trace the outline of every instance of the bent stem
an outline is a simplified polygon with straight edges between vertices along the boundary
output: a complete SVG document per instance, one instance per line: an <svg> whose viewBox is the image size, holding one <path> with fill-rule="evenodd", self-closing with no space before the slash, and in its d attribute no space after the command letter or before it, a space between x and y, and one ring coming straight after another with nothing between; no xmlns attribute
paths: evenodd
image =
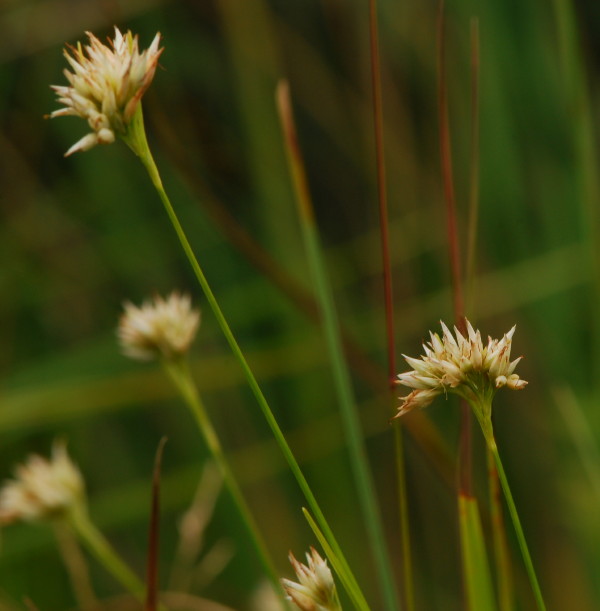
<svg viewBox="0 0 600 611"><path fill-rule="evenodd" d="M142 107L140 103L123 139L138 157L146 169L153 185L156 189L171 223L208 303L226 339L246 378L248 384L267 422L278 445L284 456L320 527L351 577L356 590L361 591L317 501L277 422L269 405L237 341L234 336L198 261L162 183L159 172L148 145L143 122ZM360 604L362 609L369 608L361 593Z"/></svg>
<svg viewBox="0 0 600 611"><path fill-rule="evenodd" d="M539 611L546 611L546 607L522 527L521 523L503 465L498 450L493 431L491 416L491 398L490 401L480 405L472 405L481 426L487 445L495 463L501 485L511 518L519 546L521 551L525 566Z"/></svg>
<svg viewBox="0 0 600 611"><path fill-rule="evenodd" d="M250 536L265 570L274 588L283 596L283 591L277 573L259 529L245 500L240 487L228 463L216 432L212 424L200 395L191 375L187 361L180 359L175 361L163 361L164 368L193 414L202 435L218 467Z"/></svg>
<svg viewBox="0 0 600 611"><path fill-rule="evenodd" d="M143 602L145 585L120 558L106 539L89 518L85 507L77 507L70 515L70 523L74 530L98 561L128 590L139 600Z"/></svg>

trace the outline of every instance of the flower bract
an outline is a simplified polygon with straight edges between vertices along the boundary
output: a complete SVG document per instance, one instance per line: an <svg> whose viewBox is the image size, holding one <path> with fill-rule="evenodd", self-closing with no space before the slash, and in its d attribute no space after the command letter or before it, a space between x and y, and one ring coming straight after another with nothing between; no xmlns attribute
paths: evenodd
<svg viewBox="0 0 600 611"><path fill-rule="evenodd" d="M24 464L18 466L15 471L15 478L6 482L0 490L0 524L6 524L16 521L29 521L60 516L81 503L84 497L84 484L81 474L69 457L64 443L56 442L53 447L52 456L49 460L37 455L31 455Z"/></svg>
<svg viewBox="0 0 600 611"><path fill-rule="evenodd" d="M479 401L490 400L497 389L504 386L516 390L523 388L528 384L513 372L522 357L510 361L512 338L516 327L514 327L499 340L488 337L488 344L483 344L480 332L475 330L467 319L465 336L455 326L454 335L442 321L442 335L430 332L430 341L422 345L425 353L421 358L403 357L413 369L398 375L397 383L411 388L412 392L401 398L402 402L396 417L402 416L413 409L428 406L438 395L450 392L458 394L473 404Z"/></svg>
<svg viewBox="0 0 600 611"><path fill-rule="evenodd" d="M317 551L311 547L310 552L306 554L307 564L301 564L290 551L289 558L299 581L295 582L287 579L282 579L282 584L290 600L302 611L340 611L340 607L332 574L325 560L321 558Z"/></svg>
<svg viewBox="0 0 600 611"><path fill-rule="evenodd" d="M79 151L86 151L98 144L110 144L118 137L124 135L142 97L153 79L158 61L163 49L159 49L160 33L156 34L149 48L140 52L137 36L128 31L123 35L115 26L115 35L108 45L104 44L90 32L86 32L90 44L83 46L79 43L75 46L67 45L64 54L72 70L65 69L64 74L69 82L68 86L51 86L63 107L49 114L51 118L71 115L81 117L87 121L92 131L82 138L67 151L66 156Z"/></svg>
<svg viewBox="0 0 600 611"><path fill-rule="evenodd" d="M165 299L157 295L152 301L147 301L140 307L128 302L124 304L124 312L121 317L118 329L118 335L123 353L132 358L140 360L151 360L157 358L174 359L186 353L195 337L200 321L200 312L192 307L190 296L174 292Z"/></svg>

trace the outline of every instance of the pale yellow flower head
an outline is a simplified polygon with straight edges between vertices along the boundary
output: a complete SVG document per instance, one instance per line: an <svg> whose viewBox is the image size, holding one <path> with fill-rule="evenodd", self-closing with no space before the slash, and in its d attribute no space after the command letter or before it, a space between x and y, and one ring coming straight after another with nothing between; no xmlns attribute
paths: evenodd
<svg viewBox="0 0 600 611"><path fill-rule="evenodd" d="M76 46L67 45L63 53L73 71L65 69L64 73L71 86L51 86L57 95L58 101L65 107L50 113L51 118L71 115L85 118L92 130L69 149L65 155L88 150L98 144L110 144L119 136L124 135L129 124L143 95L153 79L159 57L164 49L159 49L160 37L158 32L149 48L140 53L137 38L128 30L124 36L115 26L115 37L106 46L90 32L86 32L90 42L84 47L79 41Z"/></svg>
<svg viewBox="0 0 600 611"><path fill-rule="evenodd" d="M465 319L467 332L464 337L455 326L453 335L445 324L441 322L443 333L441 337L436 333L430 333L430 341L422 346L426 354L419 359L403 356L413 370L398 375L397 383L413 389L409 395L400 398L403 402L396 417L401 416L415 408L426 407L439 395L454 392L472 403L491 398L497 389L503 386L516 390L523 388L528 384L513 372L522 357L510 361L512 339L516 326L499 340L488 337L488 343L484 345L479 331L475 331L469 321Z"/></svg>
<svg viewBox="0 0 600 611"><path fill-rule="evenodd" d="M310 553L306 553L307 565L300 563L290 551L289 558L299 581L297 583L287 579L280 580L290 600L302 611L337 611L341 609L337 595L336 589L332 574L325 560L321 558L317 551L311 547Z"/></svg>
<svg viewBox="0 0 600 611"><path fill-rule="evenodd" d="M200 321L200 312L192 307L189 295L182 295L177 292L173 292L165 299L157 296L138 307L128 302L124 304L124 312L121 317L118 329L118 335L123 353L132 358L140 360L151 360L157 358L174 359L186 353L195 337Z"/></svg>
<svg viewBox="0 0 600 611"><path fill-rule="evenodd" d="M82 503L84 498L84 484L81 474L69 457L64 442L54 442L52 456L49 460L37 455L30 456L26 462L15 469L15 479L7 481L0 490L0 525L11 523L15 521L30 521L61 516Z"/></svg>

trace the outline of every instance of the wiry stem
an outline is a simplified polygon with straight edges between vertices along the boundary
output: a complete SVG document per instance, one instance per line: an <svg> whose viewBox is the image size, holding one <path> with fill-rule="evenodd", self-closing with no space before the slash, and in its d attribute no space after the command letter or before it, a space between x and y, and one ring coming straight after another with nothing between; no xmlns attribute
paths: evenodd
<svg viewBox="0 0 600 611"><path fill-rule="evenodd" d="M228 489L240 514L258 554L262 564L265 569L274 588L283 594L277 574L266 545L227 460L216 432L211 422L202 400L185 361L178 360L163 362L166 371L190 409L197 423L203 437L218 467L224 482Z"/></svg>
<svg viewBox="0 0 600 611"><path fill-rule="evenodd" d="M350 570L346 560L320 507L274 416L272 411L220 307L165 190L157 167L146 140L141 104L139 104L125 140L128 145L139 158L146 169L163 205L182 247L208 303L228 343L246 378L248 384L271 430L273 435L320 526L332 546L344 564L348 574L352 576L353 583L358 590L358 585ZM365 602L363 608L368 608Z"/></svg>
<svg viewBox="0 0 600 611"><path fill-rule="evenodd" d="M396 364L392 275L389 236L389 220L386 184L383 109L377 11L377 0L369 0L370 49L373 108L379 212L384 287L388 372L388 381L392 392L395 387ZM406 480L402 426L397 426L394 430L394 440L398 486L399 521L400 523L404 577L403 584L404 601L408 611L414 611L415 607L414 599L413 574Z"/></svg>

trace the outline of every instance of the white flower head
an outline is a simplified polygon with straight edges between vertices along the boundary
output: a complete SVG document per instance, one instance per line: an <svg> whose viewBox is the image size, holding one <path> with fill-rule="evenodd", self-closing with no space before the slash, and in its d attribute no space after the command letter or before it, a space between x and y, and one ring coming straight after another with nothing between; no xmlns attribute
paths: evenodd
<svg viewBox="0 0 600 611"><path fill-rule="evenodd" d="M140 308L129 302L124 304L124 312L121 317L118 329L118 335L123 353L132 358L140 360L150 360L158 358L174 359L186 353L195 337L200 321L200 312L192 307L190 295L182 295L177 292L173 292L165 299L159 296L154 297L152 301L145 301Z"/></svg>
<svg viewBox="0 0 600 611"><path fill-rule="evenodd" d="M7 481L0 490L0 525L20 521L31 521L63 515L76 506L82 503L84 498L84 481L78 469L68 456L64 442L54 442L52 456L49 460L37 455L31 455L24 464L17 466L15 470L15 479Z"/></svg>
<svg viewBox="0 0 600 611"><path fill-rule="evenodd" d="M290 551L289 558L299 581L295 582L287 579L282 579L282 584L290 600L302 611L337 611L341 609L338 599L335 585L331 571L328 566L326 560L322 559L316 550L311 547L310 552L306 554L307 564L299 563Z"/></svg>
<svg viewBox="0 0 600 611"><path fill-rule="evenodd" d="M413 389L407 396L400 398L403 402L396 417L401 416L415 408L425 407L431 403L436 396L450 392L458 394L472 403L484 397L492 397L496 389L505 386L516 391L523 388L528 384L513 372L522 357L511 361L510 356L512 339L516 326L499 340L488 337L487 345L483 344L480 332L474 330L470 322L465 319L467 331L465 336L454 326L454 335L442 321L442 336L430 332L430 341L423 345L425 355L419 359L403 356L413 370L398 375L397 383Z"/></svg>
<svg viewBox="0 0 600 611"><path fill-rule="evenodd" d="M72 115L84 118L93 130L71 147L65 155L88 150L97 144L110 144L119 136L124 135L129 124L143 95L153 79L158 61L163 49L159 49L160 37L158 32L149 48L140 53L138 39L129 30L123 35L115 26L115 37L106 46L90 32L86 32L90 44L83 46L79 41L76 46L67 45L63 53L73 71L65 69L64 74L69 82L70 86L51 86L63 107L49 114L50 118Z"/></svg>

